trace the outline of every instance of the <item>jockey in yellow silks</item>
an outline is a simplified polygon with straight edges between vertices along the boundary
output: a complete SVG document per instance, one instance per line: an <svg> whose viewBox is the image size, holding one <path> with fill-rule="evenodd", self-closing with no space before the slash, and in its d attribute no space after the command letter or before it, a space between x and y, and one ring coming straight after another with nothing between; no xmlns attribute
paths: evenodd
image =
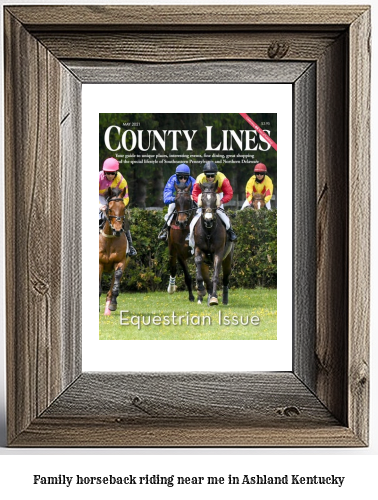
<svg viewBox="0 0 378 500"><path fill-rule="evenodd" d="M104 214L107 208L107 198L108 188L119 188L121 191L126 188L123 200L126 208L129 202L128 186L126 180L119 171L119 162L114 158L109 158L104 161L102 171L99 172L99 225L101 230L105 223L105 218ZM131 256L137 255L137 252L132 245L132 239L130 230L126 230L125 234L129 244L129 250L128 254Z"/></svg>
<svg viewBox="0 0 378 500"><path fill-rule="evenodd" d="M211 182L213 183L218 182L218 187L217 191L223 203L217 208L217 214L225 226L228 238L231 241L237 241L237 236L231 226L229 218L223 209L223 205L231 200L233 196L233 190L229 181L225 175L219 171L217 166L214 162L210 161L204 164L203 169L203 173L198 176L192 192L192 198L197 204L199 195L201 194L200 184ZM187 238L192 249L194 252L194 228L198 220L201 216L202 210L200 206L190 225L190 233Z"/></svg>
<svg viewBox="0 0 378 500"><path fill-rule="evenodd" d="M253 195L255 193L260 193L265 195L264 201L267 209L271 210L271 206L270 201L272 197L273 193L273 184L271 179L267 174L267 167L262 163L258 163L254 169L254 174L248 181L246 187L246 199L242 207L243 210L246 207L251 204Z"/></svg>

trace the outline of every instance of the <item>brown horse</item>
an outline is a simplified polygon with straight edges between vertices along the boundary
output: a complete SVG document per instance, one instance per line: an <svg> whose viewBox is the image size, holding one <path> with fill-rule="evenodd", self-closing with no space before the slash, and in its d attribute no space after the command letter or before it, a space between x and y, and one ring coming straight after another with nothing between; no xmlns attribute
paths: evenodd
<svg viewBox="0 0 378 500"><path fill-rule="evenodd" d="M217 209L220 203L217 193L218 182L214 183L206 183L200 184L202 194L200 194L199 205L202 204L202 214L195 226L194 230L195 252L195 261L197 272L196 276L197 280L198 303L202 302L204 296L208 293L208 305L218 305L217 291L217 287L221 266L223 271L223 289L222 300L223 304L228 304L228 285L231 272L234 244L228 240L226 229L217 213ZM214 268L212 280L210 282L209 271L209 266L212 262ZM204 282L207 284L205 289Z"/></svg>
<svg viewBox="0 0 378 500"><path fill-rule="evenodd" d="M175 200L175 210L169 232L168 242L169 254L169 261L170 279L167 291L171 294L175 292L177 288L175 281L177 269L177 260L178 260L184 272L185 282L188 289L190 302L195 300L192 292L192 279L188 270L186 260L192 256L191 252L191 248L186 238L189 233L189 225L193 216L193 211L197 209L194 207L190 192L191 186L191 182L187 187L184 182L177 185L175 182L176 195Z"/></svg>
<svg viewBox="0 0 378 500"><path fill-rule="evenodd" d="M253 193L252 201L251 202L250 207L256 209L260 209L265 207L265 195L261 193Z"/></svg>
<svg viewBox="0 0 378 500"><path fill-rule="evenodd" d="M117 308L117 298L119 294L120 282L128 260L126 256L127 250L127 239L123 227L125 216L125 207L123 199L126 189L121 190L117 188L112 189L108 188L107 207L105 216L106 222L104 227L99 235L99 295L101 298L102 289L101 282L103 273L113 273L113 277L106 301L105 315L110 315L110 311L115 311Z"/></svg>

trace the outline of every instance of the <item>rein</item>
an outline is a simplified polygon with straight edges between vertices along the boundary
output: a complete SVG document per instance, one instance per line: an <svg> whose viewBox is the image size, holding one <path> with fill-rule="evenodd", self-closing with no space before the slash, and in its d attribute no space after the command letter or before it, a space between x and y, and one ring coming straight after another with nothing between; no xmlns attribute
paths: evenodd
<svg viewBox="0 0 378 500"><path fill-rule="evenodd" d="M108 235L101 230L100 233L101 235L107 238L115 238L116 236L114 234Z"/></svg>
<svg viewBox="0 0 378 500"><path fill-rule="evenodd" d="M107 201L107 208L105 214L105 220L108 222L111 229L113 233L112 235L108 235L103 232L103 229L101 232L102 235L108 238L119 237L121 233L126 231L122 228L120 231L116 231L112 224L111 219L116 219L117 222L125 221L126 215L125 213L123 216L111 215L109 215L109 204L111 201L118 202L122 201L123 203L123 198L108 198ZM120 233L118 235L118 237L116 233Z"/></svg>
<svg viewBox="0 0 378 500"><path fill-rule="evenodd" d="M197 207L193 204L193 201L190 197L191 202L191 206L192 207L187 210L179 210L175 209L172 215L172 221L174 216L174 215L185 214L187 215L187 220L183 223L185 223L185 228L189 221L189 220L192 215L193 211L196 211ZM179 195L186 195L189 193L185 192L178 192L176 195L176 200ZM181 229L178 225L172 226L171 224L171 228L177 229ZM177 222L177 217L176 220Z"/></svg>

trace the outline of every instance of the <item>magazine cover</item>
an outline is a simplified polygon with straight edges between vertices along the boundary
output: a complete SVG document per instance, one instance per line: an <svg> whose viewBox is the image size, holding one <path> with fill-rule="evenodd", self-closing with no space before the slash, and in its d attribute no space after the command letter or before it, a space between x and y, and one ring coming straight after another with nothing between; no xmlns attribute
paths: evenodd
<svg viewBox="0 0 378 500"><path fill-rule="evenodd" d="M99 263L100 285L99 316L99 340L277 340L277 113L246 113L99 113Z"/></svg>

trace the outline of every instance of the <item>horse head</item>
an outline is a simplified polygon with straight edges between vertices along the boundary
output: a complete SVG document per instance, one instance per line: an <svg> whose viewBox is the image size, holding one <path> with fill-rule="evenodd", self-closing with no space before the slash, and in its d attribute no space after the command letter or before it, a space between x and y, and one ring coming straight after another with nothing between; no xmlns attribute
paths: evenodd
<svg viewBox="0 0 378 500"><path fill-rule="evenodd" d="M178 184L174 183L175 188L176 192L175 203L175 207L177 214L176 221L180 228L180 229L184 229L187 225L189 221L190 217L192 213L192 200L190 191L192 184L190 181L189 185L185 185L185 183Z"/></svg>
<svg viewBox="0 0 378 500"><path fill-rule="evenodd" d="M265 195L261 193L254 193L252 198L251 207L255 209L260 209L265 207Z"/></svg>
<svg viewBox="0 0 378 500"><path fill-rule="evenodd" d="M202 207L202 217L205 224L205 227L210 228L216 220L216 209L221 205L219 193L218 195L216 191L218 187L218 181L214 182L200 184L201 192L199 196L198 202L198 206Z"/></svg>
<svg viewBox="0 0 378 500"><path fill-rule="evenodd" d="M126 192L126 187L122 191L118 188L112 188L108 188L107 204L106 217L114 236L120 236L123 229L123 225L125 217L125 205L123 199Z"/></svg>

